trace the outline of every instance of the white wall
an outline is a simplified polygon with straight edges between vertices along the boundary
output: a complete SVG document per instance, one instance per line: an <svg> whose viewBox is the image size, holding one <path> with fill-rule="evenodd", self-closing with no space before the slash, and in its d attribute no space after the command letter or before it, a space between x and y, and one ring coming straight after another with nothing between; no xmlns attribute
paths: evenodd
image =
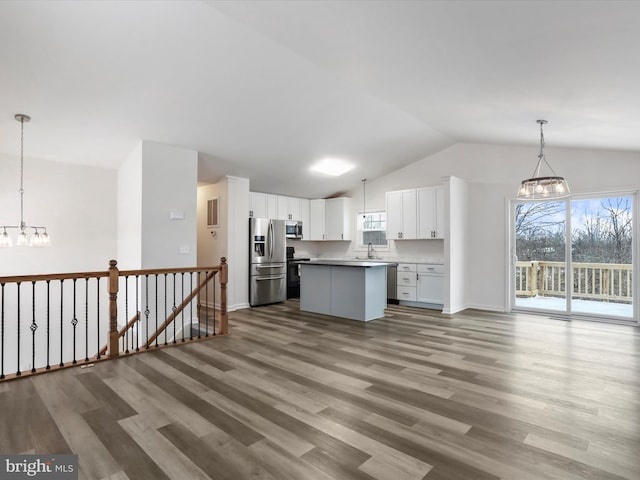
<svg viewBox="0 0 640 480"><path fill-rule="evenodd" d="M445 233L444 249L446 270L445 271L445 278L444 295L445 301L443 313L454 313L466 309L468 283L467 278L468 270L467 261L469 246L468 224L469 220L468 214L469 204L468 190L466 182L453 176L446 179L445 214L447 218Z"/></svg>
<svg viewBox="0 0 640 480"><path fill-rule="evenodd" d="M25 158L24 199L24 219L29 224L46 226L51 239L50 247L15 247L16 229L7 231L14 239L14 247L0 249L0 276L92 271L107 271L110 259L116 259L116 210L117 172L113 170L30 158ZM20 222L19 157L0 154L0 223L16 225ZM5 327L4 360L5 373L15 371L17 364L17 285L11 284L4 288ZM32 335L28 328L33 320L31 308L32 286L22 283L21 288L21 348L20 367L23 371L31 368ZM35 336L36 347L35 366L46 365L46 338L47 330L46 285L42 282L36 286L36 306L35 317L38 327ZM52 347L51 364L59 364L60 312L60 282L53 281L48 292L57 305L50 313L50 343ZM67 280L64 284L65 311L63 325L65 342L63 348L64 362L73 359L71 321L74 284ZM79 320L77 344L77 358L84 358L84 332L85 310L79 307L77 316ZM102 300L100 311L101 318L102 344L106 338L107 307L106 282L101 282ZM89 323L89 344L93 349L97 340L95 310L91 310ZM77 282L78 305L84 305L86 283L82 280ZM89 284L89 296L93 299L96 295L96 283L93 279Z"/></svg>
<svg viewBox="0 0 640 480"><path fill-rule="evenodd" d="M119 269L142 269L142 141L136 147L118 169L118 190L117 203L118 223L117 250L118 254L117 258Z"/></svg>
<svg viewBox="0 0 640 480"><path fill-rule="evenodd" d="M46 226L51 240L50 246L45 248L15 247L0 249L0 275L12 275L107 270L109 260L116 258L116 212L115 199L117 187L117 172L113 170L25 157L24 190L24 217L26 224ZM19 193L20 171L20 161L18 156L0 155L0 224L18 225L20 218L20 197ZM16 230L9 230L9 234L13 237L15 246Z"/></svg>
<svg viewBox="0 0 640 480"><path fill-rule="evenodd" d="M224 180L215 184L205 185L199 186L197 190L197 265L201 267L208 266L214 266L220 264L220 258L227 255L228 209L228 203L227 182ZM219 198L219 227L207 228L207 201L215 198Z"/></svg>
<svg viewBox="0 0 640 480"><path fill-rule="evenodd" d="M229 225L227 258L229 263L228 303L229 309L245 308L249 306L249 225L248 219L249 205L249 179L237 177L227 177L229 200Z"/></svg>
<svg viewBox="0 0 640 480"><path fill-rule="evenodd" d="M229 265L229 273L227 293L228 311L249 307L248 298L248 244L249 180L245 178L227 176L217 183L198 187L198 266L210 266L219 264L221 257L226 257ZM220 209L219 228L206 228L206 212L208 199L220 197L219 203ZM216 298L220 298L216 292Z"/></svg>
<svg viewBox="0 0 640 480"><path fill-rule="evenodd" d="M197 265L197 230L196 218L197 206L197 151L146 141L142 141L142 240L141 244L142 260L141 264L144 269L155 268L190 267ZM184 218L170 219L171 212L176 212Z"/></svg>

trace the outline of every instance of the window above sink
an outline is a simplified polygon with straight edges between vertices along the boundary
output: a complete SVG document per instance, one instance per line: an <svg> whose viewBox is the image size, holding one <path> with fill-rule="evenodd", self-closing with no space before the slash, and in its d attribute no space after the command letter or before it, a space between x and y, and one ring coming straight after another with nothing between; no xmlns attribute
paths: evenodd
<svg viewBox="0 0 640 480"><path fill-rule="evenodd" d="M386 215L386 211L373 211L365 213L359 211L356 221L357 231L357 244L354 249L357 251L368 251L370 242L374 252L373 256L376 257L375 252L380 251L389 251L389 244L386 237L387 222ZM367 259L367 256L360 256L356 259Z"/></svg>

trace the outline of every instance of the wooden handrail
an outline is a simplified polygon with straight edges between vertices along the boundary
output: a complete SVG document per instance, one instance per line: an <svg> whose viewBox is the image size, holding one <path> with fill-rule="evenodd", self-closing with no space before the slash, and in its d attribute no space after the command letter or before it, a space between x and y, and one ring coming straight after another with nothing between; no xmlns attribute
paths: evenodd
<svg viewBox="0 0 640 480"><path fill-rule="evenodd" d="M24 283L44 281L75 279L102 278L110 277L109 271L96 271L92 272L79 272L46 274L9 276L0 276L0 283ZM118 276L140 276L156 274L188 273L193 272L201 272L222 271L222 266L211 266L209 267L191 267L170 269L172 268L154 269L132 270L118 270Z"/></svg>
<svg viewBox="0 0 640 480"><path fill-rule="evenodd" d="M172 268L154 269L132 270L119 270L119 276L133 276L156 275L179 273L207 272L216 271L221 271L221 266L211 266L207 267L192 267Z"/></svg>
<svg viewBox="0 0 640 480"><path fill-rule="evenodd" d="M147 349L166 328L182 311L185 307L189 305L195 296L199 294L200 290L205 287L210 280L214 278L218 271L218 269L213 270L205 278L183 301L167 318L148 339L144 346Z"/></svg>
<svg viewBox="0 0 640 480"><path fill-rule="evenodd" d="M138 311L129 321L118 333L118 337L119 339L123 337L128 329L132 328L135 324L140 318L140 312ZM108 349L108 344L106 344L100 349L99 354L100 356L105 355Z"/></svg>
<svg viewBox="0 0 640 480"><path fill-rule="evenodd" d="M109 275L108 271L102 271L100 272L86 272L68 273L46 274L31 275L9 276L4 276L0 277L0 283L4 284L7 283L21 283L45 281L58 280L77 279L100 278L108 277Z"/></svg>

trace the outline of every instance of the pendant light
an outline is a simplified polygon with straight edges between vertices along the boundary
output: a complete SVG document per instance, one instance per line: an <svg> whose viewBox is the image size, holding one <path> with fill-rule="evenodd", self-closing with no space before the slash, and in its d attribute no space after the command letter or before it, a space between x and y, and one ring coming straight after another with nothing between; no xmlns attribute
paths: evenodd
<svg viewBox="0 0 640 480"><path fill-rule="evenodd" d="M21 135L20 140L21 144L20 157L20 221L19 225L4 225L0 226L0 247L9 247L13 246L13 242L6 229L15 229L19 230L16 243L17 246L49 246L49 237L47 233L46 227L27 225L24 220L24 123L29 122L31 118L24 114L16 114L15 119L21 123ZM31 237L28 237L27 230L33 230Z"/></svg>
<svg viewBox="0 0 640 480"><path fill-rule="evenodd" d="M543 125L549 122L545 120L536 120L540 127L540 151L538 157L538 162L532 177L522 181L517 195L517 199L524 200L529 200L554 199L566 197L570 195L570 190L567 182L564 177L558 176L545 158L544 151L545 141L544 143ZM549 176L540 176L540 172L543 162L552 174Z"/></svg>

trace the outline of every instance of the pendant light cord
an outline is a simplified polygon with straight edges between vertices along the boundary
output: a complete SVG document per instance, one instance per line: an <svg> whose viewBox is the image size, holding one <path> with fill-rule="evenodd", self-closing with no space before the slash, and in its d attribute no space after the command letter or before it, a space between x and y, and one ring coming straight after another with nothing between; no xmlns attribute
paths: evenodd
<svg viewBox="0 0 640 480"><path fill-rule="evenodd" d="M366 218L366 183L367 179L362 179L363 185L363 219Z"/></svg>
<svg viewBox="0 0 640 480"><path fill-rule="evenodd" d="M21 134L20 157L21 161L20 166L20 188L19 192L21 197L20 202L21 207L20 210L20 228L23 229L24 227L24 218L23 214L24 208L24 154L24 118L22 117L20 118L21 128Z"/></svg>

